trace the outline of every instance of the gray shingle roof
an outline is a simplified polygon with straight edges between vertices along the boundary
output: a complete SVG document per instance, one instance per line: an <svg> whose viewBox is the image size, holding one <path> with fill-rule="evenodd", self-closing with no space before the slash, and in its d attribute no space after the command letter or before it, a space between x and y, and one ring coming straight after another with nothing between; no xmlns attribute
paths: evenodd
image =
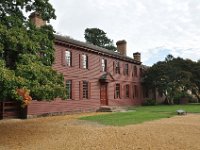
<svg viewBox="0 0 200 150"><path fill-rule="evenodd" d="M104 48L97 46L96 46L92 44L87 43L76 40L73 39L67 36L56 35L55 33L54 37L55 35L55 41L59 41L70 44L81 47L86 48L89 50L92 50L98 53L103 53L105 55L110 55L108 56L113 57L119 59L120 59L133 63L137 64L141 64L141 62L139 62L130 57L126 56L124 56L118 53Z"/></svg>

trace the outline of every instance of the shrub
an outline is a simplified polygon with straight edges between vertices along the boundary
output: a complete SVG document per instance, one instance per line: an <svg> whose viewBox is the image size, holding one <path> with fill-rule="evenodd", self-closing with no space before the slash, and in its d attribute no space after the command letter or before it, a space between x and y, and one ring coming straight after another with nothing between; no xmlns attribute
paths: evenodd
<svg viewBox="0 0 200 150"><path fill-rule="evenodd" d="M154 99L146 99L144 103L142 104L145 106L152 106L156 105L156 100Z"/></svg>
<svg viewBox="0 0 200 150"><path fill-rule="evenodd" d="M183 92L178 92L174 97L174 104L178 104L187 103L189 102L189 99L192 99L191 95L187 94L189 93Z"/></svg>

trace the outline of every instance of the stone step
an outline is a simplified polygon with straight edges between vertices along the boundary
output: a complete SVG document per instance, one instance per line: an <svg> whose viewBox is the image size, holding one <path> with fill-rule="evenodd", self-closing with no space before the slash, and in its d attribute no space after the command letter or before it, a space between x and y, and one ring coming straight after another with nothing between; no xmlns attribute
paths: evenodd
<svg viewBox="0 0 200 150"><path fill-rule="evenodd" d="M102 106L96 111L99 112L126 112L127 111L127 107L111 106Z"/></svg>

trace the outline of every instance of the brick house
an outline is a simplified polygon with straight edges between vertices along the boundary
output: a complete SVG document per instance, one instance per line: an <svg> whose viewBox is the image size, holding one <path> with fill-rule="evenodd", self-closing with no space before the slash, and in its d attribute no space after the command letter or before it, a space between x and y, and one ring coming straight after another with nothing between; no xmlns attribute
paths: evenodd
<svg viewBox="0 0 200 150"><path fill-rule="evenodd" d="M93 111L97 110L101 106L129 106L142 104L143 96L140 79L141 78L140 73L142 67L140 58L140 53L133 53L133 58L127 56L126 41L124 40L116 42L118 51L115 52L90 44L82 42L66 37L58 35L55 35L55 39L54 43L55 47L55 61L53 65L53 68L64 75L65 82L67 94L67 99L65 100L57 99L51 102L41 101L34 101L28 106L27 111L27 115L30 116L55 113L63 113L81 111ZM37 28L46 23L36 14L32 14L30 18L36 24Z"/></svg>

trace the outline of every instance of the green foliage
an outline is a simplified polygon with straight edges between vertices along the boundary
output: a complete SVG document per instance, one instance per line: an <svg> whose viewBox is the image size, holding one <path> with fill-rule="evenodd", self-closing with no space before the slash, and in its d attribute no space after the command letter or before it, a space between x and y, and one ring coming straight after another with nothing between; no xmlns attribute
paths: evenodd
<svg viewBox="0 0 200 150"><path fill-rule="evenodd" d="M165 95L167 103L172 104L176 94L177 93L181 92L182 93L187 93L188 90L193 91L193 93L197 93L194 95L198 96L200 93L198 84L199 82L200 76L197 72L198 68L197 63L190 60L185 60L181 58L174 58L173 56L169 55L165 60L157 63L150 67L143 76L143 85L150 89L156 88L157 89L162 93Z"/></svg>
<svg viewBox="0 0 200 150"><path fill-rule="evenodd" d="M16 71L16 75L26 79L29 81L27 85L26 84L27 88L31 90L30 93L33 99L42 100L52 100L52 99L60 96L60 97L64 98L65 94L64 84L63 79L64 81L62 74L56 74L58 73L51 68L53 67L47 66L46 66L41 62L39 60L35 55L28 54L24 54L23 56L22 54L19 60L19 64L17 64Z"/></svg>
<svg viewBox="0 0 200 150"><path fill-rule="evenodd" d="M24 12L30 13L31 12L36 12L41 15L42 19L48 22L51 19L56 19L55 11L51 5L48 0L2 0L0 7L0 67L0 100L21 100L15 91L19 88L25 88L30 90L30 94L34 99L43 100L51 100L57 97L64 97L64 82L63 76L54 71L51 66L52 66L54 59L54 52L53 43L54 37L53 33L54 31L51 25L45 25L39 28L38 28L33 24L30 21L24 14Z"/></svg>
<svg viewBox="0 0 200 150"><path fill-rule="evenodd" d="M179 104L183 103L181 102L184 98L185 100L186 98L188 103L189 99L192 99L192 96L185 92L177 92L174 97L174 104Z"/></svg>
<svg viewBox="0 0 200 150"><path fill-rule="evenodd" d="M96 45L100 47L106 48L106 49L114 51L116 50L116 48L113 43L113 40L109 39L106 35L106 34L103 30L96 28L89 28L85 29L85 38L86 42Z"/></svg>
<svg viewBox="0 0 200 150"><path fill-rule="evenodd" d="M3 60L0 60L0 94L1 92L0 96L0 100L9 100L13 99L17 100L21 100L19 96L18 96L16 91L17 87L20 87L26 84L26 80L20 77L16 77L15 74L16 73L12 70L7 69L5 66L5 64Z"/></svg>
<svg viewBox="0 0 200 150"><path fill-rule="evenodd" d="M143 104L145 106L152 106L156 105L156 100L154 99L146 99Z"/></svg>

